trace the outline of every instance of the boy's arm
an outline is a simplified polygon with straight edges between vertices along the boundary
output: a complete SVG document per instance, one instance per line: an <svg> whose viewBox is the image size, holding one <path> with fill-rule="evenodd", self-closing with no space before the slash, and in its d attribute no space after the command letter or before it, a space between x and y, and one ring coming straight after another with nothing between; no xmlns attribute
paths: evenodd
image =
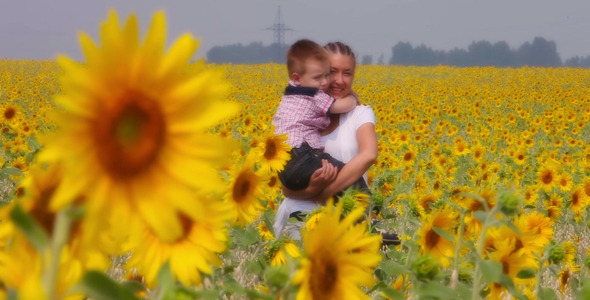
<svg viewBox="0 0 590 300"><path fill-rule="evenodd" d="M332 113L338 114L341 113L345 113L353 110L357 105L357 98L353 95L349 95L345 97L334 101L329 110L331 114Z"/></svg>

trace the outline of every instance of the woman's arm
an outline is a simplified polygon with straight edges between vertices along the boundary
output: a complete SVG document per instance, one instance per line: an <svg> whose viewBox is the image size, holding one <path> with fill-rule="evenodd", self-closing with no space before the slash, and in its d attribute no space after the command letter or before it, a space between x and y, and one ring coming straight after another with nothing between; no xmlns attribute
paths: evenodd
<svg viewBox="0 0 590 300"><path fill-rule="evenodd" d="M336 179L321 192L318 196L314 197L314 200L319 201L325 201L338 192L350 186L354 183L373 165L377 158L378 153L377 140L375 129L375 125L369 122L362 125L357 129L356 134L359 149L359 153L348 162L345 165L338 173Z"/></svg>

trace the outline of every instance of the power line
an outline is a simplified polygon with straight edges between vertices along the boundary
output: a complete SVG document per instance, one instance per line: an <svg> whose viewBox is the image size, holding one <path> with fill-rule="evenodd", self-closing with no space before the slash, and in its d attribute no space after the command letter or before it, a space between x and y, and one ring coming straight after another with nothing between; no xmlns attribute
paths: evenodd
<svg viewBox="0 0 590 300"><path fill-rule="evenodd" d="M274 24L266 29L267 30L273 30L274 36L274 43L279 45L281 46L285 45L284 37L284 33L287 31L293 31L293 29L289 28L282 22L281 17L281 13L280 6L279 4L278 8L276 20Z"/></svg>

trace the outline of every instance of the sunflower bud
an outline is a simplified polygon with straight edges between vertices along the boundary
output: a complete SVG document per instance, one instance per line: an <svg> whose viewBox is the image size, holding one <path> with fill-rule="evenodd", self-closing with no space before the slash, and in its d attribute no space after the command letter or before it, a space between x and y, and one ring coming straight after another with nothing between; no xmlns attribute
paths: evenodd
<svg viewBox="0 0 590 300"><path fill-rule="evenodd" d="M502 213L503 213L507 216L510 216L516 214L520 206L520 198L513 194L508 192L501 194L498 199L498 204L500 205Z"/></svg>
<svg viewBox="0 0 590 300"><path fill-rule="evenodd" d="M585 261L585 265L589 270L590 268L590 256L586 256L585 260L584 263Z"/></svg>
<svg viewBox="0 0 590 300"><path fill-rule="evenodd" d="M549 250L549 261L554 264L558 264L559 263L565 258L566 254L566 252L562 244L555 244L557 245L552 245L550 249Z"/></svg>
<svg viewBox="0 0 590 300"><path fill-rule="evenodd" d="M420 257L412 263L412 268L418 279L422 281L428 281L434 279L438 275L440 268L440 264L436 259L429 255L425 255Z"/></svg>

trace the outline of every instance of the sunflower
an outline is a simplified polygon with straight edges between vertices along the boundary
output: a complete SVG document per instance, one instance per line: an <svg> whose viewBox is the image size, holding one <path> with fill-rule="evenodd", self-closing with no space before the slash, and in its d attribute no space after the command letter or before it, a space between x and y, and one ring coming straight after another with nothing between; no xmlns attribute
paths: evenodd
<svg viewBox="0 0 590 300"><path fill-rule="evenodd" d="M266 173L282 171L286 163L290 158L290 146L286 143L287 139L287 134L277 135L272 134L266 137L262 143L260 143L256 149L258 155L261 171Z"/></svg>
<svg viewBox="0 0 590 300"><path fill-rule="evenodd" d="M496 250L490 254L490 260L499 262L502 266L502 272L512 278L518 284L524 284L526 281L517 277L519 271L526 268L536 269L537 265L533 256L521 251L514 251L517 241L513 238L509 239L503 239L495 242ZM505 286L495 283L493 283L489 286L490 290L489 299L502 299L501 294L506 291Z"/></svg>
<svg viewBox="0 0 590 300"><path fill-rule="evenodd" d="M274 239L274 235L273 234L268 227L266 222L262 221L256 226L260 235L264 241L266 241Z"/></svg>
<svg viewBox="0 0 590 300"><path fill-rule="evenodd" d="M242 165L244 166L236 166L234 170L231 172L230 187L225 197L226 202L233 206L236 214L235 223L242 225L252 222L264 208L261 204L259 199L262 195L262 181L261 177L254 169L254 164L252 161L248 161Z"/></svg>
<svg viewBox="0 0 590 300"><path fill-rule="evenodd" d="M7 124L16 124L19 118L20 114L19 107L13 104L5 104L7 105L3 105L0 109L0 120Z"/></svg>
<svg viewBox="0 0 590 300"><path fill-rule="evenodd" d="M79 280L87 269L83 267L86 262L82 261L71 255L71 251L67 248L60 252L61 254L53 295L48 295L47 286L43 284L42 278L43 272L43 267L52 254L48 252L46 255L41 255L34 246L30 244L26 237L17 231L12 237L8 246L0 251L0 279L3 291L17 290L19 299L62 299L66 300L81 299L84 297L79 292L75 292L71 289Z"/></svg>
<svg viewBox="0 0 590 300"><path fill-rule="evenodd" d="M283 239L279 240L279 245L275 246L277 250L273 253L269 253L271 257L271 265L282 265L286 264L287 260L287 255L292 258L297 258L301 257L301 253L298 247L291 241L287 240L281 241Z"/></svg>
<svg viewBox="0 0 590 300"><path fill-rule="evenodd" d="M345 217L341 219L342 207L340 203L335 207L332 201L329 201L322 211L326 214L318 222L313 230L303 232L303 242L305 246L304 256L301 261L301 267L293 278L293 282L299 285L299 290L296 299L300 300L307 299L370 299L358 286L369 286L375 282L372 271L379 263L381 259L379 252L381 236L377 235L370 235L367 231L367 225L363 223L355 224L365 212L360 208L354 210Z"/></svg>
<svg viewBox="0 0 590 300"><path fill-rule="evenodd" d="M471 153L471 151L468 145L461 139L456 141L455 140L452 150L453 155L456 156L467 155L465 154Z"/></svg>
<svg viewBox="0 0 590 300"><path fill-rule="evenodd" d="M97 47L85 32L79 37L87 62L82 64L63 56L58 57L58 63L65 71L61 80L63 94L56 97L55 102L61 109L55 114L59 130L47 139L46 147L39 158L50 163L63 161L65 169L63 183L52 203L52 208L59 208L72 201L72 195L86 193L88 215L99 216L110 215L116 210L138 213L153 231L163 240L174 241L183 235L183 226L179 215L183 214L194 218L198 216L199 199L193 196L193 191L218 192L225 189L217 168L226 162L230 148L222 138L208 133L210 128L237 111L237 105L223 100L229 87L218 69L205 69L203 61L186 68L199 43L188 34L183 35L165 54L165 17L163 12L156 13L143 43L138 38L138 23L134 14L129 17L124 27L120 28L117 14L113 10L101 28L102 45ZM95 230L101 227L98 219Z"/></svg>
<svg viewBox="0 0 590 300"><path fill-rule="evenodd" d="M425 217L422 227L417 234L421 237L418 241L421 254L430 254L434 257L437 258L444 267L448 267L450 264L450 259L454 254L454 250L453 241L450 241L439 235L433 228L436 227L447 232L453 228L456 224L455 223L458 216L457 212L451 208L447 207L441 207Z"/></svg>
<svg viewBox="0 0 590 300"><path fill-rule="evenodd" d="M556 221L561 215L562 206L563 202L563 198L559 195L555 194L553 194L548 197L550 198L543 202L547 211L547 216L553 220L553 222L557 222Z"/></svg>
<svg viewBox="0 0 590 300"><path fill-rule="evenodd" d="M213 197L194 195L203 199L198 208L199 215L196 219L180 214L178 218L182 221L183 229L183 235L176 240L171 242L163 240L148 226L141 222L129 222L127 229L138 233L132 235L133 254L125 266L128 269L137 269L138 273L144 276L148 286L152 287L156 282L158 272L163 264L169 261L171 270L175 278L187 286L201 285L201 273L212 274L212 266L221 266L221 261L217 254L223 252L227 246L227 222L234 215L230 207L223 205L220 200Z"/></svg>
<svg viewBox="0 0 590 300"><path fill-rule="evenodd" d="M539 180L538 183L540 187L541 187L547 192L551 191L551 189L557 185L557 181L558 181L557 177L556 168L554 165L550 164L545 164L541 166L542 167L538 170L537 175Z"/></svg>
<svg viewBox="0 0 590 300"><path fill-rule="evenodd" d="M572 176L568 173L561 173L563 174L558 175L557 181L557 185L559 188L561 190L565 192L570 191L572 187L573 183L572 180Z"/></svg>
<svg viewBox="0 0 590 300"><path fill-rule="evenodd" d="M23 189L22 194L16 201L37 223L48 236L54 236L54 226L56 219L56 212L51 210L50 204L60 184L63 177L63 171L60 165L50 165L47 169L34 165L31 169L31 174L25 179L20 187ZM67 234L68 238L64 251L70 257L84 270L103 270L107 268L109 264L109 260L101 247L93 247L90 243L97 237L85 235L86 225L83 221L77 219L72 222L70 230ZM78 197L77 203L83 198Z"/></svg>
<svg viewBox="0 0 590 300"><path fill-rule="evenodd" d="M582 215L588 205L589 200L584 191L583 186L579 186L572 191L570 195L570 201L569 205L570 209L574 214L575 221L579 221L582 217Z"/></svg>
<svg viewBox="0 0 590 300"><path fill-rule="evenodd" d="M560 284L560 291L563 292L568 288L570 281L571 278L573 278L577 277L576 273L578 273L581 269L578 265L573 265L565 264L564 268L560 271L558 277L558 281Z"/></svg>
<svg viewBox="0 0 590 300"><path fill-rule="evenodd" d="M417 149L413 145L409 145L406 149L406 150L402 152L401 159L401 161L406 167L413 166L416 160L417 154L418 154Z"/></svg>

